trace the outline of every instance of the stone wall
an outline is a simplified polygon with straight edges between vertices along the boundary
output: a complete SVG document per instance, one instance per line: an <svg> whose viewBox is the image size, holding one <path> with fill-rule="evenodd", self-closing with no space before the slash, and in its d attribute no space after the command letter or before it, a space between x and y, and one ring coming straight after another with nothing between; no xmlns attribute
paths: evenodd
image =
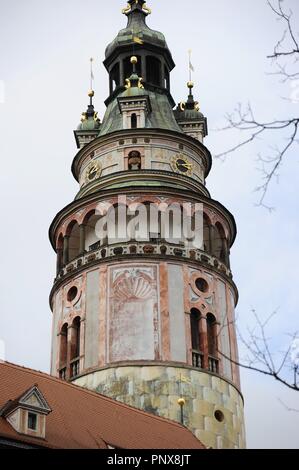
<svg viewBox="0 0 299 470"><path fill-rule="evenodd" d="M207 447L233 449L240 449L245 448L245 437L243 407L243 400L241 395L235 387L228 382L207 372L198 371L191 368L152 365L154 366L116 366L115 367L97 371L81 377L73 382L78 385L108 396L130 405L161 416L180 422L181 414L177 399L183 396L186 401L184 409L184 423ZM221 422L216 419L215 412L218 417L223 418Z"/></svg>

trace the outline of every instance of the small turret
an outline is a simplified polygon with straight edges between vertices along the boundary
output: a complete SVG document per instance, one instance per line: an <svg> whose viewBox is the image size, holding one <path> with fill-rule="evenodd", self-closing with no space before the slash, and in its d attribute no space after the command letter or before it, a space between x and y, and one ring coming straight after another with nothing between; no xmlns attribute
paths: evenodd
<svg viewBox="0 0 299 470"><path fill-rule="evenodd" d="M133 66L133 70L131 76L126 79L126 86L125 84L126 91L118 97L118 102L120 111L123 117L123 129L141 128L146 126L146 118L152 111L150 99L147 93L145 93L143 84L142 83L143 79L136 73L136 67L138 60L136 56L132 56L130 61Z"/></svg>
<svg viewBox="0 0 299 470"><path fill-rule="evenodd" d="M204 116L200 111L199 102L195 101L192 91L194 87L194 83L192 81L188 81L187 86L189 90L188 98L186 102L179 103L174 113L177 122L182 129L184 133L198 140L202 143L204 139L208 134L207 120Z"/></svg>
<svg viewBox="0 0 299 470"><path fill-rule="evenodd" d="M74 131L77 147L80 148L84 147L85 145L89 143L97 137L99 133L101 125L101 121L98 117L98 113L95 111L93 103L94 91L90 90L88 94L90 101L86 112L83 112L81 118L81 122L78 127L76 131Z"/></svg>

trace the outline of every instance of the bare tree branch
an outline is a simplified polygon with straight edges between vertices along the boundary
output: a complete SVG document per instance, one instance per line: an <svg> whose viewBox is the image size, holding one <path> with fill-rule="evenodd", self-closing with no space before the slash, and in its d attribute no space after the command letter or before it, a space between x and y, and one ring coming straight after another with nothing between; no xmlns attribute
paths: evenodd
<svg viewBox="0 0 299 470"><path fill-rule="evenodd" d="M278 19L283 20L286 24L286 29L283 34L282 38L276 45L274 49L274 53L267 58L277 58L281 56L288 56L296 54L299 54L299 45L294 33L292 24L292 20L293 12L291 11L287 14L283 9L282 4L283 0L278 0L278 5L276 9L272 3L268 0L267 2L272 11L277 15ZM285 41L286 37L290 38L293 45L293 49L285 51L281 51L280 49Z"/></svg>
<svg viewBox="0 0 299 470"><path fill-rule="evenodd" d="M238 335L247 352L247 356L242 360L237 360L226 355L218 349L219 356L242 368L256 372L273 378L288 388L299 392L298 378L299 374L299 366L291 362L290 355L292 343L298 338L298 332L289 336L290 338L289 345L285 351L281 353L282 359L278 362L275 358L275 354L271 349L270 344L271 338L268 337L266 330L271 320L277 313L272 313L265 321L261 321L255 310L252 311L255 319L255 325L251 328L247 328L246 340L238 329ZM292 374L294 382L292 384Z"/></svg>
<svg viewBox="0 0 299 470"><path fill-rule="evenodd" d="M291 408L284 403L281 399L278 399L278 400L284 407L287 411L299 413L299 410L297 409Z"/></svg>
<svg viewBox="0 0 299 470"><path fill-rule="evenodd" d="M256 187L256 191L260 193L260 197L257 205L272 209L265 204L265 198L268 192L270 185L274 179L278 177L279 170L285 158L294 145L298 144L298 138L299 116L293 116L288 119L277 119L266 121L261 121L255 118L253 111L249 103L245 111L240 103L233 113L225 116L227 123L225 127L219 130L237 130L247 135L242 141L225 151L215 156L215 158L224 158L245 146L267 135L272 139L272 133L278 134L285 143L271 151L271 157L266 157L258 156L258 161L260 164L260 170L262 174L262 183ZM283 82L299 80L298 61L299 63L299 43L293 27L293 14L291 10L287 13L283 8L283 0L277 0L277 6L274 6L273 2L267 0L268 5L277 18L285 24L285 29L281 38L274 47L274 52L268 57L275 61L278 70L272 74L281 76ZM293 58L297 69L289 72L288 65L278 63L282 56L288 59Z"/></svg>

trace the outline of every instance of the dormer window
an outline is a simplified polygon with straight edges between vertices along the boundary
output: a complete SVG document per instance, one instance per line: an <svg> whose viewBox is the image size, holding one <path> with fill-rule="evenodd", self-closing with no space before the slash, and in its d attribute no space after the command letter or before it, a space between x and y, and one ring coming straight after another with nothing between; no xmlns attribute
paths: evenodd
<svg viewBox="0 0 299 470"><path fill-rule="evenodd" d="M30 436L32 437L45 438L46 434L46 419L51 410L46 400L36 385L35 385L26 391L20 396L13 400L9 400L0 411L0 417L4 418L18 433Z"/></svg>
<svg viewBox="0 0 299 470"><path fill-rule="evenodd" d="M147 123L147 117L151 114L152 110L150 100L150 98L141 88L133 87L128 89L128 94L126 97L126 93L122 94L118 99L119 108L123 118L123 129L128 129L145 128Z"/></svg>
<svg viewBox="0 0 299 470"><path fill-rule="evenodd" d="M29 412L28 415L28 430L36 431L37 429L37 415L34 413Z"/></svg>

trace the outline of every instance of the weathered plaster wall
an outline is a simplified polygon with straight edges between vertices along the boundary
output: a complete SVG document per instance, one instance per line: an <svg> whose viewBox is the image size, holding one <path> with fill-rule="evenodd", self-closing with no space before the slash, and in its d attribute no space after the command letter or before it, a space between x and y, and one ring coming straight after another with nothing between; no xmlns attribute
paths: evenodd
<svg viewBox="0 0 299 470"><path fill-rule="evenodd" d="M226 299L226 285L222 280L218 280L216 288L217 288L217 299L219 314L218 319L220 323L220 329L221 351L223 354L222 359L223 369L223 373L227 378L232 379L232 368L231 361L227 358L231 357L230 343L229 332L229 326L228 307Z"/></svg>
<svg viewBox="0 0 299 470"><path fill-rule="evenodd" d="M99 288L99 270L88 272L87 274L86 291L86 315L85 338L85 350L84 367L87 368L94 367L98 364L99 356L99 307L100 303Z"/></svg>
<svg viewBox="0 0 299 470"><path fill-rule="evenodd" d="M158 271L156 266L136 266L112 267L110 270L109 303L107 321L109 334L108 343L109 352L108 353L108 362L115 362L123 360L141 360L139 359L151 360L155 359L155 332L154 328L158 323L158 282L157 275Z"/></svg>
<svg viewBox="0 0 299 470"><path fill-rule="evenodd" d="M132 145L132 139L125 139L124 143L120 144L114 141L109 144L101 145L100 142L98 147L94 152L93 157L93 161L100 165L100 173L99 177L122 171L127 170L127 160L128 153L132 150L136 150L140 152L142 159L142 168L150 170L161 170L173 172L177 172L173 160L182 155L189 160L192 165L192 170L189 176L191 176L202 183L204 182L204 166L199 155L189 148L180 149L175 139L171 140L165 139L151 139L151 143L146 145L143 138L140 138ZM84 186L88 182L87 173L91 161L90 157L83 160L79 176L80 186Z"/></svg>
<svg viewBox="0 0 299 470"><path fill-rule="evenodd" d="M184 285L182 266L169 264L168 269L169 289L168 287L169 303L169 311L170 333L170 354L171 360L181 362L187 362L186 352L185 318L184 309L184 290L179 287Z"/></svg>
<svg viewBox="0 0 299 470"><path fill-rule="evenodd" d="M58 366L59 344L59 330L60 332L59 323L61 321L62 313L62 295L61 291L58 291L55 297L55 305L52 320L52 339L51 362L51 371L52 375L56 375L57 370Z"/></svg>
<svg viewBox="0 0 299 470"><path fill-rule="evenodd" d="M52 373L58 373L60 332L66 322L70 328L75 317L81 317L81 372L94 367L100 367L120 361L159 360L181 362L192 366L192 353L190 319L189 313L195 307L204 317L210 312L214 315L219 324L219 347L224 356L219 356L219 374L224 376L239 386L239 371L226 356L236 361L237 357L237 349L234 320L235 295L228 284L215 273L204 267L193 268L184 262L167 262L159 260L150 262L112 263L102 264L76 276L59 289L55 297L53 320ZM206 292L199 291L195 284L198 277L207 280L209 288ZM67 301L68 290L74 286L78 288L77 298L71 302Z"/></svg>

